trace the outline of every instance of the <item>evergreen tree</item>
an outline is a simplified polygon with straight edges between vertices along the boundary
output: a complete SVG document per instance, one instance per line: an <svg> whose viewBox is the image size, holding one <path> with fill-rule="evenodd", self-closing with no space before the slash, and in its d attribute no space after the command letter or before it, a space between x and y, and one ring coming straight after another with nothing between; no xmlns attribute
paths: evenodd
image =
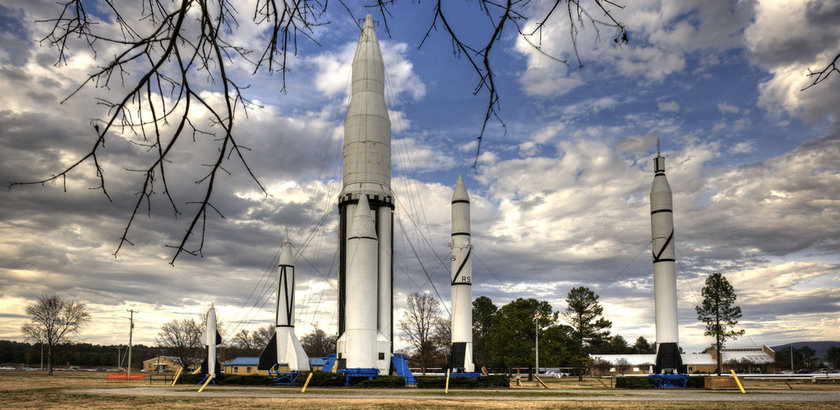
<svg viewBox="0 0 840 410"><path fill-rule="evenodd" d="M715 347L717 351L717 373L720 374L721 356L721 350L727 340L733 340L745 333L744 329L734 330L741 315L741 308L735 305L736 295L732 286L721 273L714 273L706 279L702 292L703 299L702 304L695 307L699 320L707 325L703 335L715 337Z"/></svg>
<svg viewBox="0 0 840 410"><path fill-rule="evenodd" d="M482 296L475 299L472 304L473 334L473 347L475 362L480 365L488 365L490 360L489 337L493 321L498 309L489 297Z"/></svg>
<svg viewBox="0 0 840 410"><path fill-rule="evenodd" d="M588 354L592 346L600 346L609 336L609 330L611 326L611 322L602 317L603 308L598 302L599 296L586 287L578 287L570 290L566 298L567 308L562 315L572 328L573 350L579 370L579 380L582 381L583 369L588 362Z"/></svg>
<svg viewBox="0 0 840 410"><path fill-rule="evenodd" d="M632 348L634 353L641 354L648 354L655 353L655 349L643 336L639 336L636 340Z"/></svg>

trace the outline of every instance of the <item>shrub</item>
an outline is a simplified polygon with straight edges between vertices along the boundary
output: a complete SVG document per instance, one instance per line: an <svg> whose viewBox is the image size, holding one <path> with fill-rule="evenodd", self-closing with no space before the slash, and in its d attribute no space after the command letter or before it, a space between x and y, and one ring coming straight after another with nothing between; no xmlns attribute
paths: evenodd
<svg viewBox="0 0 840 410"><path fill-rule="evenodd" d="M229 385L246 385L267 386L274 385L274 378L266 376L258 375L230 375L224 378L224 384Z"/></svg>
<svg viewBox="0 0 840 410"><path fill-rule="evenodd" d="M415 376L418 388L445 388L446 382L446 377L438 376ZM451 377L449 381L449 388L472 388L476 387L476 381L470 377Z"/></svg>
<svg viewBox="0 0 840 410"><path fill-rule="evenodd" d="M687 381L686 387L691 388L704 388L705 386L705 378L703 377L689 377Z"/></svg>
<svg viewBox="0 0 840 410"><path fill-rule="evenodd" d="M369 380L363 380L355 385L356 387L367 388L390 388L405 387L405 381L403 377L395 376L379 376Z"/></svg>
<svg viewBox="0 0 840 410"><path fill-rule="evenodd" d="M177 384L197 384L204 379L204 375L195 374L191 374L187 373L188 374L181 374L177 381Z"/></svg>
<svg viewBox="0 0 840 410"><path fill-rule="evenodd" d="M485 388L496 388L500 387L509 388L510 384L509 378L505 375L491 375L487 376L483 376L478 379L475 385L476 387Z"/></svg>
<svg viewBox="0 0 840 410"><path fill-rule="evenodd" d="M345 378L343 374L334 374L330 372L316 371L312 373L312 378L309 383L309 386L314 387L329 387L344 386L345 382ZM302 375L292 384L295 386L303 386L308 376L309 375Z"/></svg>
<svg viewBox="0 0 840 410"><path fill-rule="evenodd" d="M653 388L653 385L648 377L616 377L616 388L640 389L644 389Z"/></svg>

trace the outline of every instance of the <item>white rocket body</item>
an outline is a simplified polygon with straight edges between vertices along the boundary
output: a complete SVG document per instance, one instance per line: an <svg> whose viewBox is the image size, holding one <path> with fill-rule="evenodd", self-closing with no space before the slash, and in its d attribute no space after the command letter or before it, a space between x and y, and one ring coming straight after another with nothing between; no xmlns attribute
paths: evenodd
<svg viewBox="0 0 840 410"><path fill-rule="evenodd" d="M377 285L377 254L378 242L374 228L374 224L366 196L362 195L355 209L352 226L348 236L348 263L346 291L346 308L345 331L342 337L343 356L346 356L346 368L362 368L366 369L377 368Z"/></svg>
<svg viewBox="0 0 840 410"><path fill-rule="evenodd" d="M654 163L655 176L650 195L653 268L654 278L655 327L656 331L657 361L657 372L674 370L679 371L681 364L678 348L679 339L678 335L677 300L675 269L675 252L672 193L665 175L665 162L658 150Z"/></svg>
<svg viewBox="0 0 840 410"><path fill-rule="evenodd" d="M295 270L292 259L292 253L291 244L285 240L279 256L276 318L275 325L277 364L289 366L290 371L310 371L309 359L294 331L294 308Z"/></svg>
<svg viewBox="0 0 840 410"><path fill-rule="evenodd" d="M344 125L343 172L343 187L339 197L339 336L337 344L339 364L343 368L379 369L380 374L388 374L393 350L393 199L390 183L391 169L390 122L384 96L384 66L372 17L367 15L352 64L352 87L350 103ZM357 221L366 225L357 228Z"/></svg>
<svg viewBox="0 0 840 410"><path fill-rule="evenodd" d="M472 336L472 265L470 233L470 205L469 198L460 174L451 202L451 240L450 244L451 252L451 293L452 313L451 333L452 343L449 364L449 368L466 372L474 372Z"/></svg>
<svg viewBox="0 0 840 410"><path fill-rule="evenodd" d="M217 344L221 343L221 339L218 334L216 313L212 304L206 315L206 325L204 333L202 334L200 338L203 344L207 347L206 374L215 376L217 359L216 350Z"/></svg>

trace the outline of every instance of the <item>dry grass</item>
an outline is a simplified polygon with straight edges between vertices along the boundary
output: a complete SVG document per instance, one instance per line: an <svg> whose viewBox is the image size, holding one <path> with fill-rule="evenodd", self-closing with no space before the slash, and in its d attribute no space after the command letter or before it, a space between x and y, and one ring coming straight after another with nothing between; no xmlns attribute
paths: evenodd
<svg viewBox="0 0 840 410"><path fill-rule="evenodd" d="M311 389L311 393L318 395L331 394L337 397L244 397L255 389L212 389L214 396L186 395L188 391L192 393L195 389L178 388L177 392L185 392L184 396L174 395L107 395L81 391L85 389L107 389L131 387L149 387L148 382L138 381L125 382L105 381L105 373L58 373L54 376L48 376L41 372L14 372L2 371L0 375L0 404L5 408L107 408L111 409L224 407L229 408L272 408L292 406L303 409L385 408L390 409L415 408L610 408L627 409L631 408L726 409L797 407L796 403L760 402L685 402L667 401L647 402L630 391L604 389L600 383L590 379L580 383L575 380L551 381L552 390L534 390L530 387L506 391L458 390L450 393L458 396L451 398L442 398L442 392L410 389L365 390L353 389ZM623 396L628 401L574 401L570 398L591 395ZM297 389L272 389L257 390L263 395L297 393ZM808 408L840 408L839 403L807 403ZM398 397L377 398L380 393ZM498 396L501 400L488 400L487 396ZM561 392L554 389L573 389L578 390ZM155 387L163 387L163 383L155 383Z"/></svg>

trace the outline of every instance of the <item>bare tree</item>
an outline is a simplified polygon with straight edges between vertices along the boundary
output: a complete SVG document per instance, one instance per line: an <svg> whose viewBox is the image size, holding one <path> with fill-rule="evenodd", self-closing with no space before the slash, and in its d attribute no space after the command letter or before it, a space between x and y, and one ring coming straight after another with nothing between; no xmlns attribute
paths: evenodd
<svg viewBox="0 0 840 410"><path fill-rule="evenodd" d="M233 346L239 349L251 350L260 348L262 347L256 347L253 336L247 329L243 329L235 335L233 339Z"/></svg>
<svg viewBox="0 0 840 410"><path fill-rule="evenodd" d="M438 357L442 358L444 363L448 362L449 356L451 353L451 345L452 341L451 334L451 319L446 319L439 316L438 317L433 326L432 335L432 340L435 346L435 349L438 353Z"/></svg>
<svg viewBox="0 0 840 410"><path fill-rule="evenodd" d="M149 152L139 167L119 162L126 170L143 174L132 209L114 253L115 257L125 244L132 245L131 230L138 213L151 213L152 197L162 192L175 215L189 214L184 235L175 244L167 245L174 249L171 264L183 253L202 256L208 213L225 218L212 201L219 171L230 174L230 161L239 162L258 188L268 194L246 161L244 140L248 136L235 133L234 124L249 110L250 102L243 92L248 86L238 82L229 74L235 64L250 64L254 72L280 73L284 91L289 53L297 54L298 35L315 43L315 29L327 23L325 16L329 3L325 0L300 0L292 1L254 0L251 18L255 24L265 27L265 42L256 46L232 43L238 24L237 11L230 0L147 0L138 5L106 1L96 15L88 14L84 0L63 0L61 10L55 18L39 21L50 29L40 41L57 49L57 64L66 64L68 49L90 49L94 58L105 56L104 64L92 72L64 102L86 87L106 88L113 97L98 99L96 103L104 108L103 117L94 121L90 149L76 161L47 178L11 183L12 186L61 182L65 189L67 176L83 163L92 163L99 189L110 200L101 159L106 141L115 131L131 136L131 142ZM541 47L542 30L552 21L568 19L572 43L576 44L577 34L587 25L598 32L601 27L615 30L614 40L619 44L627 41L627 30L613 15L621 6L610 0L556 0L528 26L529 14L537 9L530 0L480 0L474 3L486 18L485 33L476 33L474 22L458 21L439 0L433 3L433 18L421 44L440 28L451 42L454 56L465 59L477 76L474 94L487 94L485 113L477 138L476 165L487 124L491 118L498 118L500 98L495 78L492 52L505 32L515 32L541 53L561 63L567 61L548 56ZM203 188L183 205L177 203L167 178L175 153L190 141L214 144L211 156L195 155L195 160L187 165L203 171L196 182ZM396 0L368 0L364 5L378 10L387 30L391 6ZM224 97L218 102L203 95L196 78L205 78ZM209 120L197 123L198 113L208 112ZM356 21L347 4L340 0L338 4ZM117 31L109 24L100 24L99 18L117 23Z"/></svg>
<svg viewBox="0 0 840 410"><path fill-rule="evenodd" d="M328 335L321 329L316 327L312 332L306 335L301 338L301 344L308 356L313 357L324 357L328 354L336 352L336 347L337 335Z"/></svg>
<svg viewBox="0 0 840 410"><path fill-rule="evenodd" d="M267 325L260 328L253 332L251 336L253 341L253 345L258 349L262 349L268 344L275 333L275 327L271 325Z"/></svg>
<svg viewBox="0 0 840 410"><path fill-rule="evenodd" d="M199 360L202 352L202 342L200 339L203 329L194 319L181 319L183 320L172 319L164 324L158 334L156 341L159 346L167 350L170 356L174 356L180 365L185 369L194 367Z"/></svg>
<svg viewBox="0 0 840 410"><path fill-rule="evenodd" d="M433 296L414 292L408 296L405 315L400 321L399 326L403 334L402 339L409 343L415 357L419 362L424 375L428 364L434 360L437 351L437 347L433 333L436 323L440 320L439 303Z"/></svg>
<svg viewBox="0 0 840 410"><path fill-rule="evenodd" d="M838 63L840 63L840 53L838 53L831 62L826 65L822 70L814 71L809 68L806 76L811 78L811 83L800 90L804 91L824 81L834 72L840 73L840 67L838 67Z"/></svg>
<svg viewBox="0 0 840 410"><path fill-rule="evenodd" d="M55 295L41 295L38 300L25 308L30 321L21 327L21 331L28 339L41 344L47 348L47 358L48 374L53 376L55 346L69 342L72 336L78 334L79 329L90 321L91 316L87 311L85 304L73 302Z"/></svg>

